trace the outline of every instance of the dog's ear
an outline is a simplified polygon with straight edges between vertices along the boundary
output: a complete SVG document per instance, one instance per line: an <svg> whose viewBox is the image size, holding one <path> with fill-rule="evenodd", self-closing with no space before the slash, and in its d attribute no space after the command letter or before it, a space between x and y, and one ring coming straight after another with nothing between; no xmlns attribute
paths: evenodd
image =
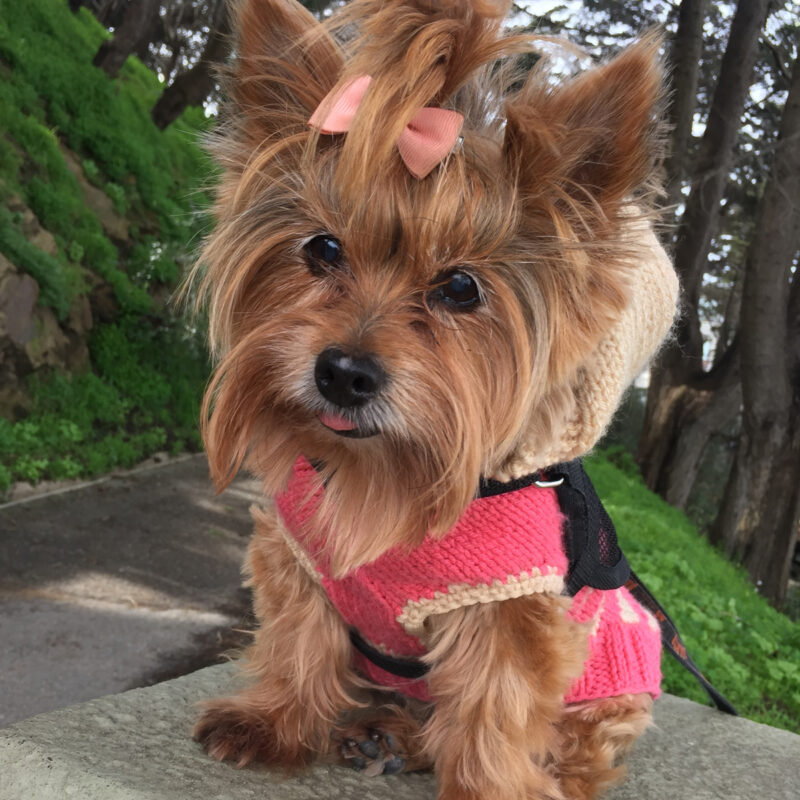
<svg viewBox="0 0 800 800"><path fill-rule="evenodd" d="M662 71L659 58L660 35L649 34L608 63L590 70L565 85L553 88L537 70L532 74L522 89L508 99L505 147L507 161L517 181L522 199L535 206L538 200L555 204L560 216L579 220L582 227L614 219L623 201L651 181L660 151L660 141L657 107L662 94Z"/></svg>
<svg viewBox="0 0 800 800"><path fill-rule="evenodd" d="M659 102L662 95L662 71L659 58L660 37L649 34L608 63L588 71L563 86L551 86L543 74L534 72L520 91L508 99L505 155L512 180L516 181L522 222L544 255L535 275L548 312L550 345L549 376L560 382L593 353L600 339L614 327L630 297L631 266L641 257L632 230L648 227L635 219L646 213L657 186L657 165L661 148Z"/></svg>
<svg viewBox="0 0 800 800"><path fill-rule="evenodd" d="M275 133L285 136L292 131L305 129L310 115L335 84L342 69L343 59L338 47L324 28L307 9L294 0L241 0L233 6L235 18L235 56L228 90L234 101L237 121L248 139L260 141Z"/></svg>

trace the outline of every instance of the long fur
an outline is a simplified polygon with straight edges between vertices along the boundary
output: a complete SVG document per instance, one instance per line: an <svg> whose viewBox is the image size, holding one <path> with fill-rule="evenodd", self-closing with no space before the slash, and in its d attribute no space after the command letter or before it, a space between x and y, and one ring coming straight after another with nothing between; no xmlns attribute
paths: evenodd
<svg viewBox="0 0 800 800"><path fill-rule="evenodd" d="M224 171L216 206L217 224L191 278L210 314L210 342L218 364L203 406L203 432L214 480L223 489L243 465L261 479L267 496L281 491L300 453L323 464L319 478L327 488L313 524L329 533L326 543L335 575L343 575L394 547L415 547L425 535L446 533L473 498L480 476L496 474L526 444L557 440L574 401L570 382L626 306L632 248L623 231L632 218L650 213L660 138L656 122L661 83L657 36L647 36L613 60L564 85L553 85L544 63L522 76L515 60L534 49L529 38L502 33L506 2L451 0L354 0L323 26L293 0L243 0L235 5L238 53L226 83L231 102L213 149ZM435 762L446 797L489 797L502 771L521 793L494 796L559 797L558 736L562 692L579 666L583 634L566 628L557 598L539 598L443 616L432 639L432 685L443 699L418 737L423 759ZM309 759L336 709L351 706L347 687L359 683L346 669L345 634L337 630L317 591L289 562L266 552L271 522L264 520L249 560L264 627L250 655L258 688L211 711L199 730L212 755L248 761L264 736L289 763ZM377 354L389 378L387 390L357 414L359 424L381 430L364 441L339 438L319 425L318 416L333 409L314 387L314 358L328 346ZM396 139L415 111L430 104L464 113L463 142L428 179L416 180L396 156ZM331 91L367 72L373 79L350 132L328 137L308 127L308 118ZM465 267L480 284L481 304L457 315L430 302L430 292L443 270ZM302 247L321 232L341 241L346 263L334 274L320 277L309 270ZM333 649L329 675L294 635L292 653L271 641L300 621ZM465 641L486 648L501 670L495 679L464 659ZM223 714L245 717L261 732L236 746ZM523 666L517 651L532 635L544 654L534 669ZM475 724L471 766L455 751L464 723ZM292 598L271 606L267 594L283 584ZM298 715L288 727L276 721L288 708ZM536 756L521 763L512 756L522 746Z"/></svg>

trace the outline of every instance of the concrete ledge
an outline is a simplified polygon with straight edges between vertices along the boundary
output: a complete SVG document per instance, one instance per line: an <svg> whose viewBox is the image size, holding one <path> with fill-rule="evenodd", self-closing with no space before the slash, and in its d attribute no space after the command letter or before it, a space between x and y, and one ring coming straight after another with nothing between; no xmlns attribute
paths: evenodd
<svg viewBox="0 0 800 800"><path fill-rule="evenodd" d="M345 768L320 766L290 780L264 769L238 769L209 760L189 737L196 702L230 690L233 671L231 664L205 669L175 680L35 717L0 731L0 800L143 800L212 798L216 800L307 800L325 798L388 800L435 800L436 790L432 775L421 774L369 779ZM799 794L800 736L722 714L686 700L665 695L656 705L656 727L643 737L630 761L630 779L609 795L609 800L795 800Z"/></svg>

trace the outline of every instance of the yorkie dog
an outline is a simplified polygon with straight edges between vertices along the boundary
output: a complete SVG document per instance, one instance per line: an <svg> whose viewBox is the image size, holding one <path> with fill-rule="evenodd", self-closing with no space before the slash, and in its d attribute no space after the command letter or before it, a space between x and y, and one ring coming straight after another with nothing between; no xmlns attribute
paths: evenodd
<svg viewBox="0 0 800 800"><path fill-rule="evenodd" d="M534 57L531 37L503 32L504 0L352 0L323 25L294 0L241 0L236 6L236 55L227 89L232 100L215 149L223 170L216 208L217 224L197 268L200 297L208 300L211 344L218 364L205 401L205 439L214 482L223 489L242 465L263 481L266 506L254 512L256 527L246 566L260 626L244 661L250 680L243 692L207 703L194 734L213 758L294 767L333 758L372 775L433 767L441 800L588 799L620 778L622 755L647 726L660 681L658 625L623 586L567 591L571 560L552 468L588 452L605 428L623 392L671 326L677 288L675 276L650 227L660 145L659 107L662 85L658 38L648 34L613 60L559 84Z"/></svg>

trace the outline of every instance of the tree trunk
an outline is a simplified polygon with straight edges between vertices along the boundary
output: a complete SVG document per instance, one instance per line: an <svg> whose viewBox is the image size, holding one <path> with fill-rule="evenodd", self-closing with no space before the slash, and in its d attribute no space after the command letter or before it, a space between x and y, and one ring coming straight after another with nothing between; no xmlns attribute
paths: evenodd
<svg viewBox="0 0 800 800"><path fill-rule="evenodd" d="M729 352L714 371L690 383L650 383L647 404L655 411L641 433L639 462L646 484L673 505L685 510L707 445L713 435L726 427L735 417L742 405L735 341ZM640 457L645 451L650 458Z"/></svg>
<svg viewBox="0 0 800 800"><path fill-rule="evenodd" d="M708 405L697 397L698 392L717 389L726 384L728 368L720 369L721 381L703 369L703 343L698 309L701 283L733 155L733 150L756 58L759 35L766 17L768 0L739 0L733 20L705 131L700 144L689 196L676 238L675 264L681 283L683 313L676 324L676 337L663 348L651 372L642 437L639 444L637 459L648 486L664 496L683 497L686 490L675 482L685 483L680 471L697 471L691 459L702 457L702 448L687 449L679 444L682 433L678 428L692 413L692 407Z"/></svg>
<svg viewBox="0 0 800 800"><path fill-rule="evenodd" d="M747 252L741 309L740 346L743 406L743 428L731 476L712 536L732 554L741 558L752 578L772 602L781 603L785 596L800 514L800 344L796 335L800 326L800 305L797 275L792 278L792 267L800 245L800 58L795 61L791 84L782 118L772 167L759 208L756 229Z"/></svg>
<svg viewBox="0 0 800 800"><path fill-rule="evenodd" d="M143 42L155 29L153 22L160 12L160 0L133 0L127 5L123 18L112 39L104 41L96 53L93 61L94 65L101 68L112 78L116 76L127 58L132 53L141 48Z"/></svg>
<svg viewBox="0 0 800 800"><path fill-rule="evenodd" d="M164 91L151 111L152 120L159 128L164 129L176 119L188 106L201 104L214 88L214 69L228 54L230 47L229 37L230 21L227 11L227 4L223 2L219 7L219 12L215 16L217 23L210 31L207 41L199 61L193 68L177 76L172 83Z"/></svg>
<svg viewBox="0 0 800 800"><path fill-rule="evenodd" d="M702 340L697 309L703 275L706 267L711 240L716 228L719 212L733 157L733 151L740 125L756 59L759 36L765 22L769 0L740 0L733 19L704 134L701 140L689 195L676 239L675 264L681 281L685 314L677 329L679 346L694 360L693 370L701 369Z"/></svg>
<svg viewBox="0 0 800 800"><path fill-rule="evenodd" d="M800 433L795 409L794 431L787 430L783 425L770 426L754 437L748 433L741 436L719 515L712 529L712 539L731 557L742 562L760 592L778 607L785 601L789 575L800 523Z"/></svg>
<svg viewBox="0 0 800 800"><path fill-rule="evenodd" d="M670 152L665 164L667 201L670 206L676 206L681 200L681 185L687 170L688 151L696 102L698 77L703 45L703 24L705 16L706 0L682 0L678 14L678 27L670 49L671 77L672 92L669 113L669 120L672 130Z"/></svg>

